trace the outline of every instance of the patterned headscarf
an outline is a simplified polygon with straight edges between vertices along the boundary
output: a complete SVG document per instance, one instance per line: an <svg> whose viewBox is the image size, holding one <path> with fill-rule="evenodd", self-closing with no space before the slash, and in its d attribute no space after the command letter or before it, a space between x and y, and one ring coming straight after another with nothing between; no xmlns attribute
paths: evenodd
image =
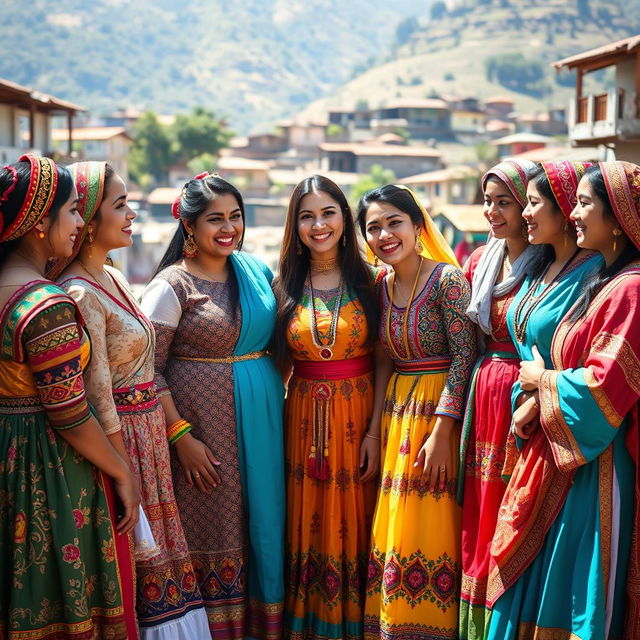
<svg viewBox="0 0 640 640"><path fill-rule="evenodd" d="M98 210L103 200L105 183L106 162L88 161L71 164L68 168L71 173L78 192L78 211L86 224L76 238L71 256L53 259L48 265L46 274L48 278L55 279L76 257L88 233L88 226Z"/></svg>
<svg viewBox="0 0 640 640"><path fill-rule="evenodd" d="M640 166L624 161L615 161L613 162L603 162L599 163L614 214L627 236L636 247L640 250Z"/></svg>
<svg viewBox="0 0 640 640"><path fill-rule="evenodd" d="M587 163L568 161L558 161L554 162L547 162L541 163L549 182L552 191L558 205L567 220L577 203L576 191L579 183L586 170L593 163L585 162Z"/></svg>
<svg viewBox="0 0 640 640"><path fill-rule="evenodd" d="M0 243L15 240L25 235L50 212L58 186L58 172L55 163L48 158L26 154L19 158L18 162L29 161L31 170L28 189L21 207L13 221L6 223L4 216L0 214ZM18 176L13 170L14 180L14 186Z"/></svg>
<svg viewBox="0 0 640 640"><path fill-rule="evenodd" d="M528 178L536 168L536 164L527 160L504 160L492 168L483 175L481 179L481 185L483 192L486 190L486 185L490 177L494 176L504 182L511 193L523 209L527 203L526 191L528 182Z"/></svg>

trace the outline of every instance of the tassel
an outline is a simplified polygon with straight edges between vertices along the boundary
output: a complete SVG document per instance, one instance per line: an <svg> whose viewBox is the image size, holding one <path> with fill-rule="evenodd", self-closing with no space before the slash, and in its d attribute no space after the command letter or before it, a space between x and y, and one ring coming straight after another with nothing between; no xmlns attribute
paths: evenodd
<svg viewBox="0 0 640 640"><path fill-rule="evenodd" d="M312 442L308 462L308 475L312 478L323 481L329 479L329 412L331 397L331 389L325 382L317 385L312 389L313 409Z"/></svg>

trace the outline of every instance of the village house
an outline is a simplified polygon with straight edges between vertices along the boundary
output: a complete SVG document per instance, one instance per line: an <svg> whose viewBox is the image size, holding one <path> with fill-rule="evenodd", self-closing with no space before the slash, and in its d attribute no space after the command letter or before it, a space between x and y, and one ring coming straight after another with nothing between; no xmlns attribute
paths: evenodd
<svg viewBox="0 0 640 640"><path fill-rule="evenodd" d="M555 144L554 138L532 133L515 133L491 141L489 144L496 147L498 155L501 159L518 155L531 150L542 148Z"/></svg>
<svg viewBox="0 0 640 640"><path fill-rule="evenodd" d="M605 145L613 150L617 159L639 163L640 157L640 34L557 61L554 65L557 70L567 69L576 71L576 94L570 105L569 114L569 136L572 143L577 146ZM595 93L584 93L584 81L587 74L612 66L615 71L613 87L608 90Z"/></svg>
<svg viewBox="0 0 640 640"><path fill-rule="evenodd" d="M52 155L52 117L62 116L67 118L67 134L64 147L64 155L71 155L74 135L73 126L73 119L76 114L85 111L83 107L72 103L4 79L0 79L0 161L4 164L16 161L19 156L29 151L42 155Z"/></svg>
<svg viewBox="0 0 640 640"><path fill-rule="evenodd" d="M398 182L409 187L420 195L430 211L446 205L464 205L474 202L479 188L479 180L482 173L479 169L465 165L461 165L401 178Z"/></svg>

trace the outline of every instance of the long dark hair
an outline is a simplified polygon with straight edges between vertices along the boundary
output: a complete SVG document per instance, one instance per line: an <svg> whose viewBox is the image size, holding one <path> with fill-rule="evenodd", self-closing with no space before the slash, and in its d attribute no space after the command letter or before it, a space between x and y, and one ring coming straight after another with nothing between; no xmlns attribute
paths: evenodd
<svg viewBox="0 0 640 640"><path fill-rule="evenodd" d="M555 252L552 245L547 244L541 245L532 245L534 252L530 265L530 273L532 278L538 278L552 262L555 258ZM551 187L548 177L542 165L539 165L528 181L534 184L541 195L546 199L550 201L554 208L554 213L559 216L565 217L559 205ZM568 232L575 237L575 230L572 224L568 224Z"/></svg>
<svg viewBox="0 0 640 640"><path fill-rule="evenodd" d="M182 190L179 203L179 218L178 227L167 249L154 273L153 277L169 266L173 265L182 259L184 243L188 235L184 221L194 226L199 216L206 212L211 202L221 195L230 194L236 199L240 210L243 223L243 234L237 245L237 249L241 250L244 237L245 215L245 209L242 197L237 188L217 175L209 175L202 179L192 179L185 183ZM230 262L229 280L232 305L235 313L238 307L239 292L235 273Z"/></svg>
<svg viewBox="0 0 640 640"><path fill-rule="evenodd" d="M0 204L0 213L3 219L3 229L14 221L24 201L29 186L31 171L31 164L28 160L11 164L16 170L18 178L14 190L7 196L7 201ZM64 167L56 165L58 181L56 191L48 217L53 224L57 219L60 209L68 200L74 186L74 181L69 171ZM17 247L23 238L17 239L0 244L0 266L6 259ZM13 179L12 173L7 169L1 169L0 174L0 194L4 194L11 186Z"/></svg>
<svg viewBox="0 0 640 640"><path fill-rule="evenodd" d="M408 215L414 225L424 228L424 220L422 211L412 195L408 190L389 183L388 185L381 186L367 192L361 197L358 206L357 218L359 227L363 237L366 238L366 214L369 207L375 202L386 202Z"/></svg>
<svg viewBox="0 0 640 640"><path fill-rule="evenodd" d="M285 225L279 265L279 275L275 283L274 289L278 305L274 343L274 350L277 361L282 364L288 361L287 330L296 308L302 297L303 289L310 267L310 250L300 241L297 226L298 214L302 198L311 193L324 192L339 205L343 218L343 236L338 243L339 251L338 259L345 284L357 298L365 314L367 322L369 343L373 343L377 334L379 311L374 289L374 278L373 273L364 260L359 250L352 213L344 193L332 180L320 175L314 175L305 179L295 187L290 200ZM297 254L300 246L301 253Z"/></svg>
<svg viewBox="0 0 640 640"><path fill-rule="evenodd" d="M597 292L621 270L628 264L640 257L640 252L624 232L620 239L626 242L625 247L615 260L608 267L604 264L585 280L583 292L576 302L569 316L570 321L574 322L584 315ZM616 218L605 183L603 175L599 165L595 164L586 169L585 174L596 196L601 202L603 206L603 218L611 220Z"/></svg>

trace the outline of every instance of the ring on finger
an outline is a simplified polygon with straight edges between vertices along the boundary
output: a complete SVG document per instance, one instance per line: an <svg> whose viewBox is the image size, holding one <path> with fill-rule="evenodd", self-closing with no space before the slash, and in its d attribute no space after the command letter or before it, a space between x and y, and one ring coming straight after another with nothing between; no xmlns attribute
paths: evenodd
<svg viewBox="0 0 640 640"><path fill-rule="evenodd" d="M200 474L198 472L194 472L193 474L194 478L198 479L199 477L200 479Z"/></svg>

